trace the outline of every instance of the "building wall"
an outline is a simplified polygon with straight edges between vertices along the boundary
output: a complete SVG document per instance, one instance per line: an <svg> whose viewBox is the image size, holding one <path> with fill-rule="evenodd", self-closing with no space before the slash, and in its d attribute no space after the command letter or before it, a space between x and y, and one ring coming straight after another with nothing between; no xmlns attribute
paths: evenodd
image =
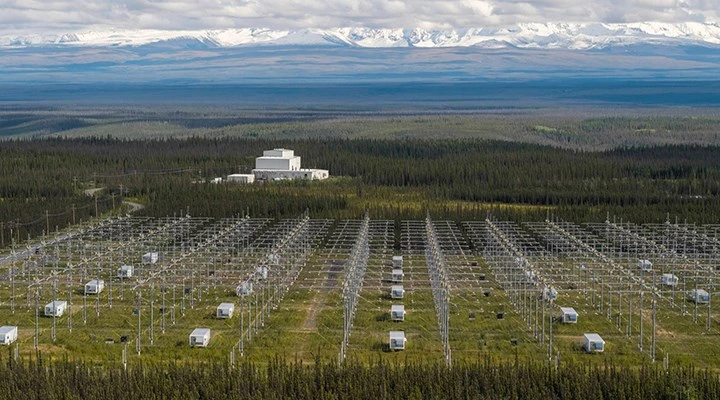
<svg viewBox="0 0 720 400"><path fill-rule="evenodd" d="M299 156L286 158L287 157L263 157L265 156L256 158L256 169L288 170L301 170L301 159Z"/></svg>
<svg viewBox="0 0 720 400"><path fill-rule="evenodd" d="M303 179L312 180L327 179L330 173L326 170L310 169L291 171L293 170L272 170L254 169L253 172L257 180L267 180L269 181L278 179L282 180L289 179Z"/></svg>
<svg viewBox="0 0 720 400"><path fill-rule="evenodd" d="M226 181L232 183L243 183L241 184L253 183L256 177L252 174L231 174L233 175L228 175Z"/></svg>

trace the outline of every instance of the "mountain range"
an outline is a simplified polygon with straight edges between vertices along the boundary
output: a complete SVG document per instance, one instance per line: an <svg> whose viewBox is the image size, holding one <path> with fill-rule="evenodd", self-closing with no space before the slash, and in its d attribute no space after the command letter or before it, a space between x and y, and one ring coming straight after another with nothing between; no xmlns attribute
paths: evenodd
<svg viewBox="0 0 720 400"><path fill-rule="evenodd" d="M720 25L708 23L668 23L647 22L626 24L540 23L519 24L508 27L437 31L417 29L389 29L355 28L280 30L255 28L193 31L129 30L103 30L50 34L24 34L0 33L0 85L20 85L15 88L0 87L0 99L18 99L30 85L62 84L161 85L298 85L417 82L432 83L495 82L619 80L637 81L717 81L720 76ZM700 102L709 96L693 94ZM714 90L716 86L698 85Z"/></svg>
<svg viewBox="0 0 720 400"><path fill-rule="evenodd" d="M361 28L278 30L258 28L189 31L185 30L103 30L53 34L30 34L18 35L10 33L0 34L0 47L11 48L58 46L76 47L141 46L164 43L179 47L225 48L262 45L327 46L343 46L367 48L386 48L409 47L425 48L470 47L493 49L511 48L588 50L641 44L650 45L687 45L720 48L720 26L716 23L677 23L643 22L636 23L529 23L497 28L474 28L459 30L444 30Z"/></svg>

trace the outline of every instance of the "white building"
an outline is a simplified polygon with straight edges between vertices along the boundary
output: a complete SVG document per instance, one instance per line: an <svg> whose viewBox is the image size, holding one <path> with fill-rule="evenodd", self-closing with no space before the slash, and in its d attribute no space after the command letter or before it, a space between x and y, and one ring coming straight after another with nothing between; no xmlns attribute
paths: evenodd
<svg viewBox="0 0 720 400"><path fill-rule="evenodd" d="M327 179L329 176L329 171L320 169L305 169L301 168L301 160L300 156L295 156L293 150L283 149L264 150L263 156L256 158L255 168L252 172L256 180L263 180L267 181L276 180L286 180L299 179L312 180Z"/></svg>
<svg viewBox="0 0 720 400"><path fill-rule="evenodd" d="M122 279L123 278L130 278L133 276L134 272L134 267L131 265L122 265L117 271L117 277Z"/></svg>
<svg viewBox="0 0 720 400"><path fill-rule="evenodd" d="M100 294L103 290L105 285L103 280L91 280L84 285L84 293L87 294Z"/></svg>
<svg viewBox="0 0 720 400"><path fill-rule="evenodd" d="M391 273L391 281L394 282L399 283L403 282L403 280L404 274L402 269L393 269Z"/></svg>
<svg viewBox="0 0 720 400"><path fill-rule="evenodd" d="M404 296L405 291L403 285L395 285L391 286L391 298L394 299L402 299Z"/></svg>
<svg viewBox="0 0 720 400"><path fill-rule="evenodd" d="M643 259L642 259L638 261L638 268L642 271L652 271L653 264L649 260Z"/></svg>
<svg viewBox="0 0 720 400"><path fill-rule="evenodd" d="M679 280L677 276L669 273L665 274L662 274L661 279L661 281L662 285L669 286L677 286L679 282Z"/></svg>
<svg viewBox="0 0 720 400"><path fill-rule="evenodd" d="M0 329L0 345L9 345L17 340L18 330L17 326L2 326Z"/></svg>
<svg viewBox="0 0 720 400"><path fill-rule="evenodd" d="M403 257L402 255L392 256L392 264L393 268L396 268L401 269L403 266Z"/></svg>
<svg viewBox="0 0 720 400"><path fill-rule="evenodd" d="M255 275L258 280L263 281L267 281L268 277L268 273L269 271L267 267L265 266L258 266L260 267L256 267L256 273Z"/></svg>
<svg viewBox="0 0 720 400"><path fill-rule="evenodd" d="M142 263L145 264L153 264L158 262L159 258L159 254L156 252L151 252L144 254L142 257Z"/></svg>
<svg viewBox="0 0 720 400"><path fill-rule="evenodd" d="M689 297L688 295L689 300L698 304L705 304L709 303L710 300L710 296L708 292L702 289L694 289L689 292Z"/></svg>
<svg viewBox="0 0 720 400"><path fill-rule="evenodd" d="M226 180L228 183L232 183L247 184L254 183L255 179L255 175L253 174L232 174L227 176Z"/></svg>
<svg viewBox="0 0 720 400"><path fill-rule="evenodd" d="M44 310L44 315L50 317L61 317L64 313L67 307L67 301L54 301L47 304Z"/></svg>
<svg viewBox="0 0 720 400"><path fill-rule="evenodd" d="M285 170L296 171L301 169L301 156L295 156L293 150L279 148L277 149L263 151L263 156L256 158L256 163L255 168L262 170Z"/></svg>
<svg viewBox="0 0 720 400"><path fill-rule="evenodd" d="M562 313L562 322L565 323L577 323L578 315L574 308L568 307L560 307L560 309Z"/></svg>
<svg viewBox="0 0 720 400"><path fill-rule="evenodd" d="M584 336L584 340L583 347L587 353L599 352L603 352L604 350L605 341L601 338L599 334L595 333L585 333Z"/></svg>
<svg viewBox="0 0 720 400"><path fill-rule="evenodd" d="M216 313L216 317L222 319L228 319L233 317L235 305L232 303L221 303L217 308Z"/></svg>
<svg viewBox="0 0 720 400"><path fill-rule="evenodd" d="M248 280L244 282L237 286L235 292L238 297L247 296L251 294L253 290L253 286L252 281Z"/></svg>
<svg viewBox="0 0 720 400"><path fill-rule="evenodd" d="M191 347L205 347L209 344L211 333L210 328L195 328L189 336L189 343Z"/></svg>
<svg viewBox="0 0 720 400"><path fill-rule="evenodd" d="M404 350L406 345L407 340L403 331L389 331L389 350Z"/></svg>
<svg viewBox="0 0 720 400"><path fill-rule="evenodd" d="M405 312L404 305L393 305L391 306L391 310L390 312L392 321L404 321L405 316Z"/></svg>

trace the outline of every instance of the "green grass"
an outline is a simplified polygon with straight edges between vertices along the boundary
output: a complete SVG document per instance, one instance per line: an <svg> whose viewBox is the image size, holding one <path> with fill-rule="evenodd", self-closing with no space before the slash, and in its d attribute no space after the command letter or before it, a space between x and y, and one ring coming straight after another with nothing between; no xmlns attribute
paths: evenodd
<svg viewBox="0 0 720 400"><path fill-rule="evenodd" d="M182 293L178 288L175 306L176 320L174 326L170 320L171 292L166 293L165 332L162 332L161 293L157 287L154 294L154 342L150 344L150 290L144 289L141 322L141 356L134 351L137 328L136 299L127 282L124 287L116 282L112 285L113 307L108 306L109 285L101 295L99 317L96 313L96 296L87 296L87 323L83 322L81 286L74 289L72 312L72 333L68 328L69 314L57 319L57 340L53 343L51 339L52 318L42 317L42 307L52 299L52 291L45 288L40 297L39 348L45 356L88 360L104 364L120 365L123 345L119 343L120 335L129 335L128 362L163 361L189 362L219 360L228 360L234 348L237 362L242 359L237 346L240 335L239 301L227 287L198 287L192 308L188 294L182 316ZM347 358L368 362L380 358L399 363L444 362L443 350L426 268L422 257L406 257L406 265L410 265L405 298L400 301L390 299L387 287L367 286L361 292L348 349ZM300 275L296 283L249 341L245 335L243 359L265 363L277 356L312 363L317 355L324 360L338 358L342 336L342 275L338 275L333 288L312 287L328 284L324 255L318 252ZM487 357L506 361L521 360L547 361L547 342L549 338L549 323L546 319L546 339L543 343L535 335L535 311L527 318L511 303L511 296L497 285L489 268L481 261L476 271L487 274L487 280L451 290L450 345L454 362L471 361ZM562 361L601 363L611 360L618 365L638 366L650 362L651 332L650 296L645 297L643 308L643 352L638 349L640 325L639 296L633 296L632 334L627 336L628 310L627 296L623 300L621 322L617 324L618 300L615 294L612 316L608 319L608 297L602 310L597 294L594 305L591 293L579 289L561 291L553 311L556 321L553 325L553 356L558 355ZM656 360L660 363L667 353L672 364L688 364L715 369L720 368L718 313L714 312L710 333L706 333L707 307L699 306L697 323L693 321L694 303L682 303L682 296L678 294L674 308L667 297L658 303ZM34 290L28 308L26 287L16 286L15 314L10 313L9 288L4 285L0 290L2 325L19 325L19 350L22 357L34 357ZM599 333L607 343L603 354L585 354L581 347L583 333ZM211 344L206 348L189 348L188 335L195 327L206 327L212 330ZM408 339L406 351L393 352L386 350L390 330L404 330ZM560 305L574 307L579 313L578 324L558 323ZM235 317L225 320L214 318L215 308L220 302L235 302ZM392 303L405 304L407 314L404 322L389 321L389 310ZM57 298L66 299L67 290L63 288ZM248 324L247 301L244 313L245 329ZM484 296L483 289L492 289L490 297ZM370 267L368 274L377 274L377 267ZM505 312L505 318L497 319L497 312ZM536 332L541 334L541 321Z"/></svg>

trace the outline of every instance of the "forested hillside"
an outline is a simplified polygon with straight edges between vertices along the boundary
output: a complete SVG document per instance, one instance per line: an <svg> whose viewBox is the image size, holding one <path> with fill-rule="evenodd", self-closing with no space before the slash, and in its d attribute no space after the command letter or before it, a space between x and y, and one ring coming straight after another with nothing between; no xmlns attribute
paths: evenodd
<svg viewBox="0 0 720 400"><path fill-rule="evenodd" d="M249 211L252 215L276 217L294 215L308 208L315 217L358 218L367 207L373 218L421 218L428 208L439 218L462 219L484 218L490 212L499 217L523 220L544 218L550 213L573 221L603 220L608 215L640 222L665 220L668 216L699 223L716 223L720 182L719 147L672 145L593 152L497 141L465 139L430 140L320 139L277 140L228 138L208 138L137 140L92 138L84 139L48 139L28 141L5 141L0 147L0 170L9 172L0 176L0 215L5 239L14 226L13 235L19 238L60 227L95 214L106 210L120 207L120 196L133 198L148 206L141 212L158 217L187 211L196 216L224 217ZM203 181L236 172L249 172L264 149L287 147L302 156L303 166L329 169L334 179L322 182L275 182L251 185L212 185ZM104 187L90 198L84 190Z"/></svg>

